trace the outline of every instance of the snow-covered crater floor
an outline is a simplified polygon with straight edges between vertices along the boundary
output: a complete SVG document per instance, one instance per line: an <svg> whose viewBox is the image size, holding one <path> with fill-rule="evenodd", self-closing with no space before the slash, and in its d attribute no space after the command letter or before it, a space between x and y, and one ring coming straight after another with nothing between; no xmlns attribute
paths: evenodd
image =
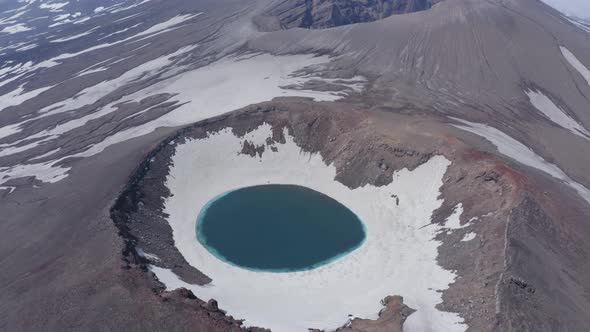
<svg viewBox="0 0 590 332"><path fill-rule="evenodd" d="M234 136L229 128L202 139L189 140L177 147L166 183L172 194L165 202L164 212L168 214L176 246L188 262L213 279L212 283L203 287L185 283L169 270L153 266L152 270L169 290L185 286L204 300L214 297L231 316L245 319L245 325L270 328L274 331L305 331L309 328L334 329L347 323L350 314L358 317L376 319L381 307L380 300L386 296L396 294L404 296L407 304L417 310L406 322L404 331L464 331L467 327L456 313L438 311L435 306L442 301L440 290L447 289L457 276L452 272L444 270L436 261L439 242L433 239L440 228L429 224L432 212L443 203L438 197L443 176L451 162L441 156L436 156L413 171L401 170L394 174L392 184L380 187L369 185L352 190L335 180L336 170L333 165L326 165L319 154L310 154L302 151L285 130L286 144L276 144L277 152L267 147L261 158L240 154L244 138L260 146L271 134L271 127L265 124L241 138ZM367 239L360 248L332 263L310 271L279 273L249 271L226 263L215 257L197 241L195 231L197 215L205 204L219 194L238 188L269 183L301 185L323 193L344 204L360 217L367 227ZM449 220L458 218L463 209L459 206ZM399 207L395 201L394 194L399 197Z"/></svg>

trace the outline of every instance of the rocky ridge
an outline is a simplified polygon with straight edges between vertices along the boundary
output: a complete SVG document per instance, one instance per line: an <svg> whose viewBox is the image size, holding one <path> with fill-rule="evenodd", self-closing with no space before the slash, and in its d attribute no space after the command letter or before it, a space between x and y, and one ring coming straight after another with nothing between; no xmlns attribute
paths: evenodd
<svg viewBox="0 0 590 332"><path fill-rule="evenodd" d="M266 12L256 18L255 22L265 30L273 30L297 28L321 29L351 24L376 21L394 15L411 13L429 9L438 0L300 0L292 1L280 1Z"/></svg>

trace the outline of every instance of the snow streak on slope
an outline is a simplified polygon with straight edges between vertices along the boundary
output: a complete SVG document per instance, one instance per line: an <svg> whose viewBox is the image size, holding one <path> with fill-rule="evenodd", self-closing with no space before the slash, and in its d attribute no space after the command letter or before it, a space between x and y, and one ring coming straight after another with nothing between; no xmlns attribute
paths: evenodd
<svg viewBox="0 0 590 332"><path fill-rule="evenodd" d="M24 102L37 96L43 92L48 90L52 88L52 86L41 88L34 90L25 92L22 84L20 87L12 91L7 94L0 96L0 111L12 106L16 106L21 104Z"/></svg>
<svg viewBox="0 0 590 332"><path fill-rule="evenodd" d="M566 48L562 46L560 46L561 51L563 55L570 64L572 66L579 72L589 85L590 85L590 70L581 62L579 60L573 53Z"/></svg>
<svg viewBox="0 0 590 332"><path fill-rule="evenodd" d="M63 37L61 38L50 40L51 43L55 43L64 42L80 38L90 34L98 28L94 28L89 30L75 35Z"/></svg>
<svg viewBox="0 0 590 332"><path fill-rule="evenodd" d="M181 55L194 50L197 46L191 46L180 49L173 53L149 61L126 72L120 76L114 79L101 82L96 85L89 87L78 93L73 97L45 107L38 112L44 116L71 111L93 103L110 93L140 78L144 78L156 76L162 70L167 66L172 64L174 57Z"/></svg>
<svg viewBox="0 0 590 332"><path fill-rule="evenodd" d="M475 123L456 118L452 119L464 124L462 125L452 125L463 130L479 135L495 145L500 153L522 164L542 171L560 180L578 192L579 195L590 204L590 190L572 179L556 165L548 162L528 147L497 129L484 124Z"/></svg>
<svg viewBox="0 0 590 332"><path fill-rule="evenodd" d="M33 29L21 23L19 23L14 25L4 27L0 32L0 33L4 33L13 34L15 33L28 31Z"/></svg>
<svg viewBox="0 0 590 332"><path fill-rule="evenodd" d="M580 124L569 116L560 108L551 101L547 96L540 92L530 90L525 92L528 97L531 104L553 122L577 135L590 140L590 133Z"/></svg>
<svg viewBox="0 0 590 332"><path fill-rule="evenodd" d="M242 138L236 137L229 128L197 140L191 140L177 147L166 183L172 194L165 203L165 213L172 228L175 244L187 261L213 279L212 284L203 287L184 284L168 271L158 276L171 288L181 286L189 287L201 299L215 298L232 316L246 319L246 324L270 328L274 331L305 331L309 328L334 329L347 323L348 315L376 319L381 307L380 300L388 295L397 294L404 296L408 305L418 310L409 317L404 328L406 332L463 331L467 328L457 314L436 310L435 306L442 301L440 290L446 289L455 280L455 275L436 264L439 242L433 239L440 227L422 227L430 223L432 212L441 205L439 189L442 184L442 178L450 162L442 156L436 156L413 171L401 170L394 174L392 184L379 187L368 185L352 190L335 180L336 167L325 164L320 155L302 152L285 129L285 144L274 144L278 151L266 149L261 157L240 154L244 138L256 145L264 144L272 134L271 126L264 124ZM195 226L198 212L208 201L223 193L238 188L269 183L300 185L324 193L348 207L366 224L368 238L360 248L330 264L309 271L276 273L250 271L226 263L216 258L196 240ZM393 193L399 197L399 207L392 197ZM155 267L153 272L163 272Z"/></svg>
<svg viewBox="0 0 590 332"><path fill-rule="evenodd" d="M470 232L466 234L465 235L461 241L462 242L467 242L472 240L476 238L477 234L472 232Z"/></svg>
<svg viewBox="0 0 590 332"><path fill-rule="evenodd" d="M590 33L590 24L585 21L581 19L576 17L572 17L564 16L566 19L581 29L585 31Z"/></svg>
<svg viewBox="0 0 590 332"><path fill-rule="evenodd" d="M13 66L14 69L6 71L5 74L26 74L42 68L50 68L62 64L64 60L69 59L95 51L123 44L127 42L130 43L138 42L179 28L181 24L202 14L202 13L179 15L171 18L165 22L159 23L151 27L144 31L139 32L126 38L109 43L100 44L72 53L64 53L46 60L34 64L30 62Z"/></svg>

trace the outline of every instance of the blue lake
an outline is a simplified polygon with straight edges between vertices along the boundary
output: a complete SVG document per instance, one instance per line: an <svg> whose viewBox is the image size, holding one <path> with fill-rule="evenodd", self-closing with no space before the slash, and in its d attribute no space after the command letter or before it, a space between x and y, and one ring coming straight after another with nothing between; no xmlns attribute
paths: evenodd
<svg viewBox="0 0 590 332"><path fill-rule="evenodd" d="M198 217L196 227L197 239L210 252L218 258L229 263L249 270L275 272L285 272L309 270L331 262L349 253L362 245L366 235L364 224L355 214L342 204L323 194L305 187L289 185L261 185L234 190L219 196L208 203L201 211Z"/></svg>

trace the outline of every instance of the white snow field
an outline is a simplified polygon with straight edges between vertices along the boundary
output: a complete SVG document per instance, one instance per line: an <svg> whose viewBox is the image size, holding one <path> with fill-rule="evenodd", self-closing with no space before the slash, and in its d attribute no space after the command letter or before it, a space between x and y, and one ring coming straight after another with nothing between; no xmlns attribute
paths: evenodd
<svg viewBox="0 0 590 332"><path fill-rule="evenodd" d="M351 314L356 317L376 319L382 307L380 300L389 295L402 295L409 306L417 310L406 322L404 330L408 332L449 331L464 331L467 327L456 313L438 311L435 306L442 301L440 292L454 282L455 274L437 265L437 247L441 244L433 238L442 227L430 225L431 213L443 203L438 197L443 175L451 162L439 155L412 171L404 169L395 173L391 184L380 187L369 185L352 190L335 180L336 170L334 166L325 164L320 155L303 152L285 130L286 144L275 144L279 151L273 152L267 147L261 158L238 154L245 138L259 146L272 134L270 125L264 124L242 138L234 136L229 128L202 139L190 140L177 147L166 183L173 195L165 203L164 212L168 214L176 246L188 262L213 279L212 283L202 287L185 283L169 270L153 266L152 270L168 289L187 287L202 299L215 298L228 313L245 321L246 326L262 326L277 331L307 331L307 328L335 329L347 323ZM250 271L225 263L214 256L196 240L195 226L198 213L205 204L218 195L233 189L262 184L290 184L304 186L332 197L352 210L366 225L368 238L360 248L332 263L307 271L278 273ZM399 196L398 207L392 194Z"/></svg>
<svg viewBox="0 0 590 332"><path fill-rule="evenodd" d="M528 90L524 92L528 97L532 105L553 122L577 135L590 140L590 133L578 122L569 116L548 97L542 93L537 91Z"/></svg>
<svg viewBox="0 0 590 332"><path fill-rule="evenodd" d="M56 165L62 160L73 157L88 157L101 152L109 146L137 137L148 134L159 127L170 127L184 125L235 110L252 104L270 100L275 97L288 96L308 97L320 101L332 101L342 98L342 93L336 93L284 88L288 86L299 86L310 79L293 74L309 66L317 66L331 61L327 56L301 55L275 56L264 54L241 56L229 56L209 65L177 74L178 67L173 66L172 58L189 52L193 47L186 47L177 51L148 62L130 70L119 77L87 88L76 96L44 108L37 117L28 118L19 123L0 127L0 138L20 132L24 123L37 120L50 114L70 111L95 102L107 94L123 86L133 79L161 74L169 77L162 81L132 94L111 102L92 114L65 122L34 135L30 135L27 139L54 139L84 125L89 121L117 110L116 103L139 102L145 98L161 93L169 93L174 95L173 99L182 104L177 109L150 122L115 133L83 151L40 164L19 165L0 169L0 184L19 177L33 176L44 182L55 182L67 177L68 168ZM28 94L39 94L45 90L41 89L23 93L20 89L11 96L0 96L0 109L29 99ZM30 144L17 150L7 150L6 154L21 152L38 145ZM22 139L6 145L13 146L22 143ZM351 90L356 90L358 83L351 83Z"/></svg>

